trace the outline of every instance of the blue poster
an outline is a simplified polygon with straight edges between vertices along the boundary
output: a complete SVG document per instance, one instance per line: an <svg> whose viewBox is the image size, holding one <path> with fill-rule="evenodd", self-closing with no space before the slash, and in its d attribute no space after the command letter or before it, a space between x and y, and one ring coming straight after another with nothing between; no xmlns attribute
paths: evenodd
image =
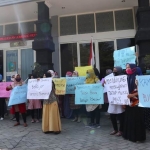
<svg viewBox="0 0 150 150"><path fill-rule="evenodd" d="M142 107L146 107L150 108L150 75L144 75L142 76L137 76L136 78L138 82L138 88L139 102L139 106Z"/></svg>
<svg viewBox="0 0 150 150"><path fill-rule="evenodd" d="M25 84L21 86L17 86L12 90L9 101L8 106L16 105L17 104L26 103L27 101L27 85Z"/></svg>
<svg viewBox="0 0 150 150"><path fill-rule="evenodd" d="M117 66L119 66L123 68L124 70L126 68L126 64L129 63L134 63L135 65L135 58L136 60L135 51L135 47L133 46L134 47L130 47L119 50L115 50L113 55L114 59L114 67Z"/></svg>
<svg viewBox="0 0 150 150"><path fill-rule="evenodd" d="M85 81L86 77L66 77L66 94L75 94L75 86L77 85L81 85L85 83Z"/></svg>
<svg viewBox="0 0 150 150"><path fill-rule="evenodd" d="M100 84L85 84L83 85L78 85L76 86L75 95L75 104L104 104L103 91L103 86Z"/></svg>

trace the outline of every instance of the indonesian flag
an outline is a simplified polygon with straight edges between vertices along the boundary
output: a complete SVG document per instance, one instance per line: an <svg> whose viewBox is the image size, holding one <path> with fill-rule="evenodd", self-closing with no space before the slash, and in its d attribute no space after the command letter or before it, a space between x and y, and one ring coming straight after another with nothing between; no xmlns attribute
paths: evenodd
<svg viewBox="0 0 150 150"><path fill-rule="evenodd" d="M95 58L93 48L93 39L91 39L90 48L90 53L88 65L90 66L94 66L95 62Z"/></svg>

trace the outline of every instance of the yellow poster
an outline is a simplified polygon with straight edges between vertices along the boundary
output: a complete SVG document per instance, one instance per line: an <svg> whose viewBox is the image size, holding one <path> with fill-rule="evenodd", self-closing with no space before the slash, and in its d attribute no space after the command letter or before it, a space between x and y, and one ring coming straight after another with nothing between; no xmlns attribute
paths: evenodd
<svg viewBox="0 0 150 150"><path fill-rule="evenodd" d="M56 94L57 95L65 95L66 91L66 79L54 78L53 79L54 84L55 82Z"/></svg>
<svg viewBox="0 0 150 150"><path fill-rule="evenodd" d="M86 73L88 69L92 69L94 67L90 66L84 66L80 67L75 67L75 72L76 70L79 74L79 76L86 76Z"/></svg>

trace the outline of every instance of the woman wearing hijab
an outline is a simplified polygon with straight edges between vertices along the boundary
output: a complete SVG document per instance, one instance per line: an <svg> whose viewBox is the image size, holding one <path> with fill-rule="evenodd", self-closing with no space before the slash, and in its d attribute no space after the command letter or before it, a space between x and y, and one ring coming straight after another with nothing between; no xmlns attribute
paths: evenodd
<svg viewBox="0 0 150 150"><path fill-rule="evenodd" d="M114 131L109 134L112 135L121 136L123 132L124 116L124 110L122 106L123 105L119 105L111 104L109 102L108 113L110 114L110 118L113 126ZM122 72L122 68L120 67L114 67L113 72L114 76L118 76L123 74ZM120 126L118 131L118 129L117 120L119 120Z"/></svg>
<svg viewBox="0 0 150 150"><path fill-rule="evenodd" d="M75 102L75 95L71 95L70 98L70 107L73 111L73 113L74 119L71 121L79 123L82 122L80 120L79 113L80 109L80 105L76 105ZM78 72L77 71L73 71L72 77L78 77Z"/></svg>
<svg viewBox="0 0 150 150"><path fill-rule="evenodd" d="M24 127L27 127L26 118L26 104L25 103L14 105L12 107L12 113L15 114L16 119L17 123L13 125L16 126L20 125L19 113L23 114L22 115L22 116L24 123ZM7 90L11 90L15 87L18 86L22 86L24 84L22 80L20 75L18 74L16 74L15 77L14 81L10 86L5 89Z"/></svg>
<svg viewBox="0 0 150 150"><path fill-rule="evenodd" d="M95 105L86 105L86 109L89 113L90 112L91 121L87 127L94 128L100 128L100 111L101 105L93 104ZM88 84L94 84L99 83L100 85L100 81L96 76L94 72L94 69L90 69L88 70L87 70L85 83Z"/></svg>
<svg viewBox="0 0 150 150"><path fill-rule="evenodd" d="M66 94L64 97L64 114L65 118L69 119L70 117L71 119L72 113L73 112L70 108L70 100L71 94ZM66 77L72 77L72 72L68 71L66 74Z"/></svg>
<svg viewBox="0 0 150 150"><path fill-rule="evenodd" d="M0 98L0 120L2 121L4 118L5 113L5 109L6 105L5 98ZM1 74L0 82L2 82L2 76Z"/></svg>
<svg viewBox="0 0 150 150"><path fill-rule="evenodd" d="M54 132L52 133L59 134L61 131L61 124L59 111L58 104L58 98L56 94L55 93L55 85L53 81L52 83L52 90L48 99L43 101L43 108L42 125L42 131L45 133ZM51 75L52 74L48 73L46 75L47 79L49 77L51 77Z"/></svg>
<svg viewBox="0 0 150 150"><path fill-rule="evenodd" d="M144 121L144 115L143 108L136 105L137 106L132 107L130 106L126 106L125 111L125 116L124 127L123 136L124 138L129 140L133 142L143 141L146 140L146 133ZM128 78L128 83L129 93L128 98L130 98L130 101L132 97L138 96L138 93L133 93L137 87L135 83L136 75L141 75L142 73L140 69L135 66L137 65L133 64L127 64L126 67L126 71Z"/></svg>

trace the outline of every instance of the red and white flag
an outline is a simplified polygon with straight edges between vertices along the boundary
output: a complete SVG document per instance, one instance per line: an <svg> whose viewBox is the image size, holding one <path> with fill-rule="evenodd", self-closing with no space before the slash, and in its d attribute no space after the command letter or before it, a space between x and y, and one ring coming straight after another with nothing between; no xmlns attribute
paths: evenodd
<svg viewBox="0 0 150 150"><path fill-rule="evenodd" d="M94 66L95 62L95 57L93 49L93 39L91 39L90 48L90 53L88 65L90 66Z"/></svg>

